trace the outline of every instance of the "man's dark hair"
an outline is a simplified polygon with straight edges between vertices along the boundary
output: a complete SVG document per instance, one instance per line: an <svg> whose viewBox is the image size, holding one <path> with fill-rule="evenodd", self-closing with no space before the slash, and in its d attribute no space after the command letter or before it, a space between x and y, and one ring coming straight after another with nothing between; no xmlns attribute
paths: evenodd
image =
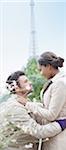
<svg viewBox="0 0 66 150"><path fill-rule="evenodd" d="M14 82L14 79L19 87L18 78L21 76L26 74L22 71L17 71L13 73L7 78L6 83L11 84L13 80Z"/></svg>

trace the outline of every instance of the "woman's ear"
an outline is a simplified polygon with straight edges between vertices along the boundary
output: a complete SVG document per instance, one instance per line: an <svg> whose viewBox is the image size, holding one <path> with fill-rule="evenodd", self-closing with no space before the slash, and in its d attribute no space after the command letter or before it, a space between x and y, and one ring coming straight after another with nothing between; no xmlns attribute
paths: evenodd
<svg viewBox="0 0 66 150"><path fill-rule="evenodd" d="M52 65L48 64L49 70L52 70Z"/></svg>
<svg viewBox="0 0 66 150"><path fill-rule="evenodd" d="M50 71L52 66L49 64L47 64L46 66Z"/></svg>

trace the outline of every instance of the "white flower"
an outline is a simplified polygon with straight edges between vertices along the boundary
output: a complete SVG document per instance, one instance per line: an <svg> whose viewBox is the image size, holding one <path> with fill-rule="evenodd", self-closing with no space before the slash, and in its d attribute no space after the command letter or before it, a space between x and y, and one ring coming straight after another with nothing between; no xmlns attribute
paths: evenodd
<svg viewBox="0 0 66 150"><path fill-rule="evenodd" d="M17 86L16 81L14 80L9 84L10 83L6 83L7 90L8 89L11 93Z"/></svg>

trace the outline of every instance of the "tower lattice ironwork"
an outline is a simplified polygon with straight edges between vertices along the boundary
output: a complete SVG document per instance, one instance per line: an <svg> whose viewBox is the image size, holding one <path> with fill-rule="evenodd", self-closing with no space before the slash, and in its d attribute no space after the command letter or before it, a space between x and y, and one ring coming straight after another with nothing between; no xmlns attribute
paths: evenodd
<svg viewBox="0 0 66 150"><path fill-rule="evenodd" d="M31 19L30 17L31 23L31 33L30 37L31 35L30 42L30 47L29 56L36 57L36 36L35 23L35 9L34 11L35 7L35 3L34 0L31 0L30 2L31 16L30 15Z"/></svg>

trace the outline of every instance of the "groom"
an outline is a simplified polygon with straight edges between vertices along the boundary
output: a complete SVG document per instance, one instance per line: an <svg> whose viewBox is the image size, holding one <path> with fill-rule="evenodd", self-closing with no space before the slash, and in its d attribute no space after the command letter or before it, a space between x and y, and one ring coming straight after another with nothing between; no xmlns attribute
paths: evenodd
<svg viewBox="0 0 66 150"><path fill-rule="evenodd" d="M11 96L8 100L8 101L1 105L0 110L0 118L1 128L0 130L2 131L0 135L0 142L3 146L4 145L4 141L7 141L5 142L6 144L6 150L15 150L15 147L17 147L16 150L18 149L19 150L37 150L38 148L38 139L42 138L45 139L49 137L55 136L55 135L60 133L61 132L61 128L59 124L57 122L53 122L46 125L41 125L36 122L32 117L31 119L31 112L28 112L25 106L22 105L22 104L24 100L25 99L27 103L27 96L32 90L32 85L30 81L28 79L24 73L25 72L20 71L16 71L8 77L6 83L7 83L7 87L11 94ZM9 143L8 144L9 137L10 139Z"/></svg>

